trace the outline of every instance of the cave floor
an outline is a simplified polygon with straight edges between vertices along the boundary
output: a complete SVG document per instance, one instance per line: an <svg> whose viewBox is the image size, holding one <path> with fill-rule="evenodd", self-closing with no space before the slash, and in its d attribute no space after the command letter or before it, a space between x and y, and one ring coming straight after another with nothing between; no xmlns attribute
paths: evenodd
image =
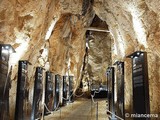
<svg viewBox="0 0 160 120"><path fill-rule="evenodd" d="M55 111L51 114L47 116L45 116L44 120L97 120L96 114L97 104L92 102L91 99L83 98L78 98L80 99L76 99L73 103L69 103L69 104L65 106L60 108L59 110ZM98 120L108 120L108 117L106 113L106 99L95 99L95 101L98 101Z"/></svg>

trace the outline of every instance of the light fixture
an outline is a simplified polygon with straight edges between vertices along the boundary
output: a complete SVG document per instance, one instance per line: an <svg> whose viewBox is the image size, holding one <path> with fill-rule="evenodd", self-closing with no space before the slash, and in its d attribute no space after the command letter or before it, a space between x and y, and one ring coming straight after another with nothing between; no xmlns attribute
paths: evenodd
<svg viewBox="0 0 160 120"><path fill-rule="evenodd" d="M130 57L133 58L133 56Z"/></svg>
<svg viewBox="0 0 160 120"><path fill-rule="evenodd" d="M139 57L137 56L133 57L136 59Z"/></svg>
<svg viewBox="0 0 160 120"><path fill-rule="evenodd" d="M137 52L138 57L140 54L140 52Z"/></svg>
<svg viewBox="0 0 160 120"><path fill-rule="evenodd" d="M0 48L2 53L7 54L15 53L16 52L13 47L9 44L0 44Z"/></svg>
<svg viewBox="0 0 160 120"><path fill-rule="evenodd" d="M5 61L9 61L10 55L10 54L15 52L14 48L9 44L0 44L0 59Z"/></svg>
<svg viewBox="0 0 160 120"><path fill-rule="evenodd" d="M137 51L125 57L133 59L134 58L138 58L141 54L142 56L144 52L140 51Z"/></svg>

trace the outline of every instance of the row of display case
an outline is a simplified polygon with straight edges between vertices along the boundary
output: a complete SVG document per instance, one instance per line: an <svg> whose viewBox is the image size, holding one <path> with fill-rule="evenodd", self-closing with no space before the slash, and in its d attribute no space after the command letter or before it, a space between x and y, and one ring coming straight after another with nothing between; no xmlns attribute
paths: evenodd
<svg viewBox="0 0 160 120"><path fill-rule="evenodd" d="M14 119L17 120L33 120L42 118L43 116L48 114L52 111L57 110L60 106L64 106L68 102L73 102L73 76L62 76L58 74L53 74L53 73L49 71L45 71L42 67L36 67L35 74L33 80L29 80L28 71L29 71L28 66L32 65L28 61L24 60L20 60L18 64L18 68L16 96L16 100L15 107L15 112ZM9 57L12 52L15 52L11 45L7 44L0 44L0 120L7 120L12 119L14 118L9 118L9 112L12 112L8 109L10 108L9 95L9 91L11 87L11 79L12 67L9 67ZM29 84L33 84L34 81L34 84L32 89Z"/></svg>
<svg viewBox="0 0 160 120"><path fill-rule="evenodd" d="M129 94L133 94L133 103L131 103L133 107L132 109L133 109L130 114L148 114L150 113L149 94L148 74L147 59L147 52L137 51L131 54L132 55L127 56L127 58L131 58L132 62L132 82L131 80L132 86L131 85L132 91L132 93L127 93ZM113 64L117 66L108 67L107 72L107 77L108 95L108 103L109 111L112 112L110 119L111 120L115 120L118 118L115 116L118 116L123 119L125 119L126 118L125 113L126 113L125 108L125 95L124 91L126 86L125 85L124 73L125 69L124 62L118 61ZM132 119L141 120L147 120L150 118L140 118L142 117L136 118L136 117Z"/></svg>
<svg viewBox="0 0 160 120"><path fill-rule="evenodd" d="M19 61L18 75L17 88L16 104L15 115L15 120L24 120L29 119L34 120L43 117L43 114L46 115L50 113L52 111L56 110L61 106L65 105L67 101L69 101L67 102L73 101L73 97L71 97L73 92L73 76L61 76L57 74L55 75L51 72L49 71L45 72L45 76L44 75L44 69L41 67L37 67L35 73L34 88L33 93L33 97L32 108L29 108L25 107L26 103L29 99L29 88L27 83L28 83L27 71L28 71L27 67L29 63L27 62L29 61ZM42 104L43 94L45 91L44 104ZM31 109L31 113L27 110ZM43 82L44 78L45 77L45 82Z"/></svg>

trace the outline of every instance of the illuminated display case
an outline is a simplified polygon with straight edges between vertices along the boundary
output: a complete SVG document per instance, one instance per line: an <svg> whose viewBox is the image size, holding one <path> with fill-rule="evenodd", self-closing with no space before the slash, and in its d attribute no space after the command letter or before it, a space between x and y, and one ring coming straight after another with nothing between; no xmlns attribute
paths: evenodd
<svg viewBox="0 0 160 120"><path fill-rule="evenodd" d="M7 44L0 44L0 120L8 120L9 118L9 90L11 86L10 79L10 78L12 71L12 67L9 67L8 62L9 62L9 58L11 53L15 52L15 51L12 47L11 45Z"/></svg>
<svg viewBox="0 0 160 120"><path fill-rule="evenodd" d="M132 79L133 95L133 112L136 114L148 114L150 113L150 109L149 94L149 88L148 77L148 73L147 56L147 52L137 51L128 56L127 57L132 59ZM140 120L149 120L149 118L135 118L133 119Z"/></svg>

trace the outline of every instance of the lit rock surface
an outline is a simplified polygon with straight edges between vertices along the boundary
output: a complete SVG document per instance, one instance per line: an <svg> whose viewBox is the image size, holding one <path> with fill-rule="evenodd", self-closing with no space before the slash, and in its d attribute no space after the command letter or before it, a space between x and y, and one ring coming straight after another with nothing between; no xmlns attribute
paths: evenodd
<svg viewBox="0 0 160 120"><path fill-rule="evenodd" d="M159 1L149 0L140 0L136 1L132 0L117 0L119 1L111 0L110 1L104 0L95 0L94 3L94 9L96 14L103 20L108 24L109 28L110 31L113 36L114 42L113 40L112 53L112 63L113 63L117 60L125 60L125 69L126 67L125 74L125 93L126 111L131 111L129 110L132 106L131 104L132 98L131 85L131 78L132 80L130 68L131 61L124 57L128 55L135 51L139 50L146 51L148 54L148 61L149 79L150 101L150 105L151 113L159 113L160 109L160 101L159 103L160 96L160 92L159 88L160 84L160 80L159 73L160 75L160 70L158 66L160 65L159 61L160 57L160 50L159 43L160 45L159 37L160 33L159 24L160 13L159 8L160 3Z"/></svg>
<svg viewBox="0 0 160 120"><path fill-rule="evenodd" d="M131 70L131 61L125 57L131 53L138 50L146 51L148 54L149 86L150 94L150 103L151 113L159 113L160 111L160 68L160 39L160 29L159 25L160 21L160 0L95 0L91 0L91 3L81 0L40 0L36 1L26 0L0 0L0 43L9 43L16 49L16 53L11 56L10 64L13 65L12 78L12 86L10 92L10 106L11 118L13 118L14 110L17 79L17 63L19 59L28 60L33 64L29 68L29 83L30 91L33 91L33 86L35 67L40 66L44 67L48 70L51 70L53 73L63 75L68 73L74 75L75 83L75 88L77 88L81 80L85 51L85 34L86 30L85 27L89 27L93 19L95 14L108 25L110 35L107 33L93 33L94 39L90 41L90 49L88 73L90 79L97 78L94 80L105 80L105 68L112 64L117 60L125 60L125 95L126 111L131 112L132 105ZM112 59L108 61L107 58L110 56L105 55L110 48L108 39L111 40L111 47ZM31 94L29 98L33 98ZM97 75L97 70L100 73Z"/></svg>
<svg viewBox="0 0 160 120"><path fill-rule="evenodd" d="M28 79L30 92L33 93L33 88L35 69L38 66L44 67L47 70L51 70L55 74L65 75L69 73L70 75L74 75L75 81L75 88L78 87L81 75L81 69L83 65L83 59L85 52L85 31L84 26L88 26L91 22L94 15L93 11L90 9L90 13L85 15L86 16L81 16L82 10L82 1L66 0L54 1L50 0L31 1L25 0L11 1L7 0L0 0L0 43L6 43L10 44L16 49L16 53L11 56L10 64L13 65L12 76L12 86L10 92L10 106L11 118L13 118L14 112L16 92L17 76L17 64L19 59L26 60L32 63L32 66L29 66ZM32 94L30 94L30 105L32 101Z"/></svg>
<svg viewBox="0 0 160 120"><path fill-rule="evenodd" d="M88 68L88 72L91 80L93 80L93 82L93 84L97 84L95 83L94 82L94 81L98 81L96 82L100 84L102 82L103 84L106 80L106 68L111 65L111 52L110 54L111 48L111 41L110 36L106 33L93 32L92 34L93 38L89 40L89 46L90 46L89 48L88 65L89 63Z"/></svg>

